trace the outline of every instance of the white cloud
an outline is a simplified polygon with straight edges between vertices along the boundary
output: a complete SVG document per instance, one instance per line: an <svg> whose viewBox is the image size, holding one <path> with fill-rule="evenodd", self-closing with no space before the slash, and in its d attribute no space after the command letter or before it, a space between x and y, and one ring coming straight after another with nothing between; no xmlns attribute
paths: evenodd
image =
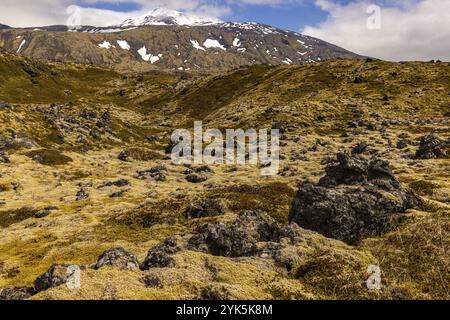
<svg viewBox="0 0 450 320"><path fill-rule="evenodd" d="M82 8L81 15L81 24L85 25L104 26L121 23L126 19L142 16L155 7L164 7L209 17L219 17L224 16L230 13L230 7L218 4L215 1L203 0L105 0L101 1L97 0L85 0L81 2L85 7L98 2L122 3L135 3L140 5L140 9L130 12L120 12L109 10L86 8ZM76 5L78 1L74 0L0 0L0 23L16 27L43 26L61 24L65 24L70 15L65 10L72 5Z"/></svg>
<svg viewBox="0 0 450 320"><path fill-rule="evenodd" d="M354 52L387 60L429 60L433 59L450 60L450 0L412 0L408 1L392 0L378 1L357 0L344 5L328 0L316 0L316 5L329 13L327 20L317 26L307 26L303 31L304 33L327 41L343 47ZM375 2L381 6L381 28L377 30L369 30L366 23L369 16L366 11L369 5Z"/></svg>

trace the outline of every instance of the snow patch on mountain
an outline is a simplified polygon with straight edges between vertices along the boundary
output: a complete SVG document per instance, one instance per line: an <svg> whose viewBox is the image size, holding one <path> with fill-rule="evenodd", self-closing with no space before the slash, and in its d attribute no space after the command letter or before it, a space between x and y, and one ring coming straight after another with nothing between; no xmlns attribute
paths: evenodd
<svg viewBox="0 0 450 320"><path fill-rule="evenodd" d="M190 40L191 43L195 49L199 50L206 51L204 47L203 49L202 45L201 47L198 41L194 40Z"/></svg>
<svg viewBox="0 0 450 320"><path fill-rule="evenodd" d="M111 43L105 40L106 41L104 41L98 45L99 48L108 49L110 49L112 47Z"/></svg>
<svg viewBox="0 0 450 320"><path fill-rule="evenodd" d="M236 47L240 47L241 45L241 41L240 39L236 37L233 42L233 46Z"/></svg>
<svg viewBox="0 0 450 320"><path fill-rule="evenodd" d="M154 55L149 52L148 54L146 46L143 46L142 48L138 50L139 55L140 55L143 60L151 63L152 64L156 63L157 62L161 59L163 55L162 54Z"/></svg>
<svg viewBox="0 0 450 320"><path fill-rule="evenodd" d="M226 49L219 41L210 39L206 39L206 40L203 45L207 48L218 48L222 50L226 51Z"/></svg>
<svg viewBox="0 0 450 320"><path fill-rule="evenodd" d="M127 41L123 40L117 40L117 43L120 47L121 48L125 50L128 50L129 51L131 47L130 46Z"/></svg>
<svg viewBox="0 0 450 320"><path fill-rule="evenodd" d="M18 54L20 52L23 46L26 42L25 38L20 44L18 49L17 52Z"/></svg>

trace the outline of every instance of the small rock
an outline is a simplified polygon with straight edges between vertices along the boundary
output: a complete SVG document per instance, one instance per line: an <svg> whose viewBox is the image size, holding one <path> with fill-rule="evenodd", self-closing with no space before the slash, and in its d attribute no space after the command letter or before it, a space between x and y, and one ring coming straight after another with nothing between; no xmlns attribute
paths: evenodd
<svg viewBox="0 0 450 320"><path fill-rule="evenodd" d="M415 156L418 159L428 159L443 158L447 156L447 153L450 146L449 143L441 140L437 135L434 134L430 135L424 136L420 138L420 144Z"/></svg>
<svg viewBox="0 0 450 320"><path fill-rule="evenodd" d="M204 165L202 166L201 166L195 169L195 172L200 173L214 173L214 172L209 166L205 165Z"/></svg>
<svg viewBox="0 0 450 320"><path fill-rule="evenodd" d="M84 200L89 198L89 193L83 188L82 188L77 192L76 197L76 201L79 201Z"/></svg>
<svg viewBox="0 0 450 320"><path fill-rule="evenodd" d="M17 300L23 300L27 299L36 294L35 288L31 287L15 287L13 288L6 288L0 291L0 301Z"/></svg>
<svg viewBox="0 0 450 320"><path fill-rule="evenodd" d="M118 198L123 197L124 194L129 191L128 189L126 190L122 190L114 192L110 195L110 198Z"/></svg>
<svg viewBox="0 0 450 320"><path fill-rule="evenodd" d="M8 154L7 153L3 151L4 152L0 152L0 163L10 163L10 159Z"/></svg>
<svg viewBox="0 0 450 320"><path fill-rule="evenodd" d="M100 255L94 269L100 269L106 266L111 266L115 268L126 270L132 270L139 269L139 263L135 255L131 253L120 247L105 251L104 253Z"/></svg>
<svg viewBox="0 0 450 320"><path fill-rule="evenodd" d="M364 141L359 143L355 146L354 146L351 152L353 153L351 154L361 154L368 150L367 149L369 145L367 142Z"/></svg>
<svg viewBox="0 0 450 320"><path fill-rule="evenodd" d="M164 165L159 165L147 170L142 170L137 172L138 176L137 178L142 180L146 179L147 175L155 179L156 181L163 182L167 180L165 173L166 171L167 173L167 169Z"/></svg>
<svg viewBox="0 0 450 320"><path fill-rule="evenodd" d="M148 252L147 256L141 266L141 270L147 270L151 268L165 268L174 266L176 260L172 256L181 250L181 248L177 246L176 240L170 238L166 239L164 243L157 246L152 249Z"/></svg>
<svg viewBox="0 0 450 320"><path fill-rule="evenodd" d="M158 141L159 140L158 136L154 135L150 135L146 137L147 141L152 142Z"/></svg>
<svg viewBox="0 0 450 320"><path fill-rule="evenodd" d="M396 147L397 149L401 150L407 147L410 143L409 141L405 139L400 139L402 140L398 140Z"/></svg>
<svg viewBox="0 0 450 320"><path fill-rule="evenodd" d="M51 212L50 210L46 210L44 209L39 211L35 214L35 218L43 218L48 216Z"/></svg>
<svg viewBox="0 0 450 320"><path fill-rule="evenodd" d="M280 133L286 133L288 128L288 125L284 122L276 122L272 124L272 129L278 130L276 129L278 129Z"/></svg>
<svg viewBox="0 0 450 320"><path fill-rule="evenodd" d="M154 275L149 275L142 278L142 282L144 283L146 287L151 288L163 288L163 285L161 280L158 276Z"/></svg>
<svg viewBox="0 0 450 320"><path fill-rule="evenodd" d="M97 127L105 129L109 127L111 119L111 116L109 112L104 112L100 118L97 122L96 125Z"/></svg>
<svg viewBox="0 0 450 320"><path fill-rule="evenodd" d="M202 289L199 298L199 300L212 301L225 301L230 299L230 293L228 289L223 285L216 284L212 284Z"/></svg>
<svg viewBox="0 0 450 320"><path fill-rule="evenodd" d="M118 158L120 161L127 162L129 159L130 155L128 151L126 150L119 152Z"/></svg>
<svg viewBox="0 0 450 320"><path fill-rule="evenodd" d="M78 268L78 266L68 265L53 265L43 274L36 279L34 283L34 286L37 292L44 291L67 283L71 278L73 276L75 267Z"/></svg>
<svg viewBox="0 0 450 320"><path fill-rule="evenodd" d="M8 104L6 102L2 101L0 101L0 109L7 108L8 106Z"/></svg>
<svg viewBox="0 0 450 320"><path fill-rule="evenodd" d="M100 189L106 187L113 187L113 186L117 187L121 187L130 186L131 185L129 181L130 180L124 179L120 179L115 181L109 182L108 182L98 187Z"/></svg>
<svg viewBox="0 0 450 320"><path fill-rule="evenodd" d="M364 83L364 79L360 76L356 76L353 82L353 83L358 84Z"/></svg>
<svg viewBox="0 0 450 320"><path fill-rule="evenodd" d="M190 173L192 174L187 175L186 180L191 183L200 183L205 182L209 178L207 174L203 173Z"/></svg>
<svg viewBox="0 0 450 320"><path fill-rule="evenodd" d="M186 218L191 219L209 217L218 216L224 214L225 210L222 201L219 199L212 199L206 198L198 203L189 205L186 211Z"/></svg>

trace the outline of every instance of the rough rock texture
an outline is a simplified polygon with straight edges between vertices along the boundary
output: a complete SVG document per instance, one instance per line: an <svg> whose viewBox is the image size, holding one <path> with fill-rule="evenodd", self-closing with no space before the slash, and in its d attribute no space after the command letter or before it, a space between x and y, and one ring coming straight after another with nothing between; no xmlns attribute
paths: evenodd
<svg viewBox="0 0 450 320"><path fill-rule="evenodd" d="M52 265L50 269L36 279L34 283L34 286L37 292L45 291L51 288L57 287L66 283L70 280L73 275L73 270L72 265Z"/></svg>
<svg viewBox="0 0 450 320"><path fill-rule="evenodd" d="M173 266L175 263L175 259L171 256L173 255L181 250L181 249L177 244L176 240L171 238L167 238L164 243L157 246L152 249L148 252L147 256L141 266L141 270L147 270L151 268L164 268Z"/></svg>
<svg viewBox="0 0 450 320"><path fill-rule="evenodd" d="M99 269L106 266L111 266L119 269L132 270L139 269L139 263L135 255L129 252L122 248L114 248L107 251L100 255L94 269Z"/></svg>
<svg viewBox="0 0 450 320"><path fill-rule="evenodd" d="M432 134L433 135L429 135L421 137L419 147L416 153L416 159L429 159L442 158L447 156L447 149L449 148L449 144L442 140L436 135Z"/></svg>
<svg viewBox="0 0 450 320"><path fill-rule="evenodd" d="M207 174L203 173L191 173L186 176L186 180L191 183L200 183L205 182L209 178Z"/></svg>
<svg viewBox="0 0 450 320"><path fill-rule="evenodd" d="M188 219L209 217L222 215L224 212L224 205L220 199L212 199L206 198L199 202L189 205L186 211L186 216Z"/></svg>
<svg viewBox="0 0 450 320"><path fill-rule="evenodd" d="M254 211L247 211L241 216L237 217L233 223L229 226L222 223L214 224L206 224L198 227L195 234L189 240L187 245L188 249L196 250L212 254L217 256L236 257L247 257L256 256L266 259L273 259L276 265L289 271L293 269L302 253L296 245L303 242L307 243L313 232L300 228L297 224L293 223L288 224L281 227L276 223L274 219L264 212Z"/></svg>
<svg viewBox="0 0 450 320"><path fill-rule="evenodd" d="M6 288L0 291L0 301L5 300L24 300L29 298L35 294L37 293L33 287L16 287L14 288Z"/></svg>
<svg viewBox="0 0 450 320"><path fill-rule="evenodd" d="M271 217L266 214L261 212L248 211L236 219L230 227L222 223L214 224L206 224L197 228L196 233L189 241L189 247L200 251L208 252L214 255L234 257L251 256L256 255L260 250L258 244L264 242L269 242L276 238L276 234L279 229L276 223Z"/></svg>
<svg viewBox="0 0 450 320"><path fill-rule="evenodd" d="M404 219L406 210L416 207L421 203L420 198L411 192L402 188L390 169L388 162L375 158L370 161L343 153L338 153L336 162L328 165L325 176L320 180L318 185L308 182L303 182L300 186L292 206L289 220L297 223L302 227L316 231L328 237L344 241L350 244L356 244L363 238L380 235L397 225Z"/></svg>
<svg viewBox="0 0 450 320"><path fill-rule="evenodd" d="M0 163L10 163L10 159L8 154L5 152L0 152Z"/></svg>

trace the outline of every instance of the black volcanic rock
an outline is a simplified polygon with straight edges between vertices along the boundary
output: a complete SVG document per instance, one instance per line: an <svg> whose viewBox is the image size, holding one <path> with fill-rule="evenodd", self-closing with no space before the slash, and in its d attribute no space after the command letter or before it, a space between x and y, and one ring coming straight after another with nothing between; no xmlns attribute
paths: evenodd
<svg viewBox="0 0 450 320"><path fill-rule="evenodd" d="M48 290L48 289L60 286L69 282L74 272L72 268L76 266L70 265L53 265L43 274L36 279L34 283L34 286L37 292Z"/></svg>
<svg viewBox="0 0 450 320"><path fill-rule="evenodd" d="M95 266L95 269L99 269L108 266L114 267L119 269L128 270L139 269L139 263L135 255L131 253L120 247L118 248L110 249L101 254Z"/></svg>
<svg viewBox="0 0 450 320"><path fill-rule="evenodd" d="M433 135L428 135L420 138L420 144L418 149L416 153L416 159L427 159L444 158L447 154L447 150L450 146L449 144L442 140L436 135L432 134Z"/></svg>
<svg viewBox="0 0 450 320"><path fill-rule="evenodd" d="M199 202L195 203L189 205L186 211L186 218L191 219L209 217L218 216L224 214L225 209L223 204L220 199L206 198Z"/></svg>
<svg viewBox="0 0 450 320"><path fill-rule="evenodd" d="M302 183L293 202L289 220L304 228L316 231L328 237L344 241L350 244L356 244L362 239L383 234L403 221L405 217L406 210L416 207L421 203L421 199L413 193L402 188L390 169L388 162L375 158L368 160L340 152L337 156L337 162L329 164L326 169L326 174L317 185L307 181Z"/></svg>
<svg viewBox="0 0 450 320"><path fill-rule="evenodd" d="M29 298L35 294L37 293L33 287L15 287L13 288L7 288L0 290L0 301L24 300Z"/></svg>
<svg viewBox="0 0 450 320"><path fill-rule="evenodd" d="M147 256L141 266L141 270L148 270L151 268L165 268L174 266L175 262L173 255L180 251L181 249L177 244L176 240L171 238L167 238L165 242L155 247L148 252Z"/></svg>
<svg viewBox="0 0 450 320"><path fill-rule="evenodd" d="M264 213L256 211L248 211L236 219L230 227L222 223L214 224L206 224L198 227L194 235L189 241L188 246L193 249L210 253L214 255L221 256L235 257L250 256L256 255L261 250L257 243L265 242L269 242L277 238L279 228L273 218Z"/></svg>

